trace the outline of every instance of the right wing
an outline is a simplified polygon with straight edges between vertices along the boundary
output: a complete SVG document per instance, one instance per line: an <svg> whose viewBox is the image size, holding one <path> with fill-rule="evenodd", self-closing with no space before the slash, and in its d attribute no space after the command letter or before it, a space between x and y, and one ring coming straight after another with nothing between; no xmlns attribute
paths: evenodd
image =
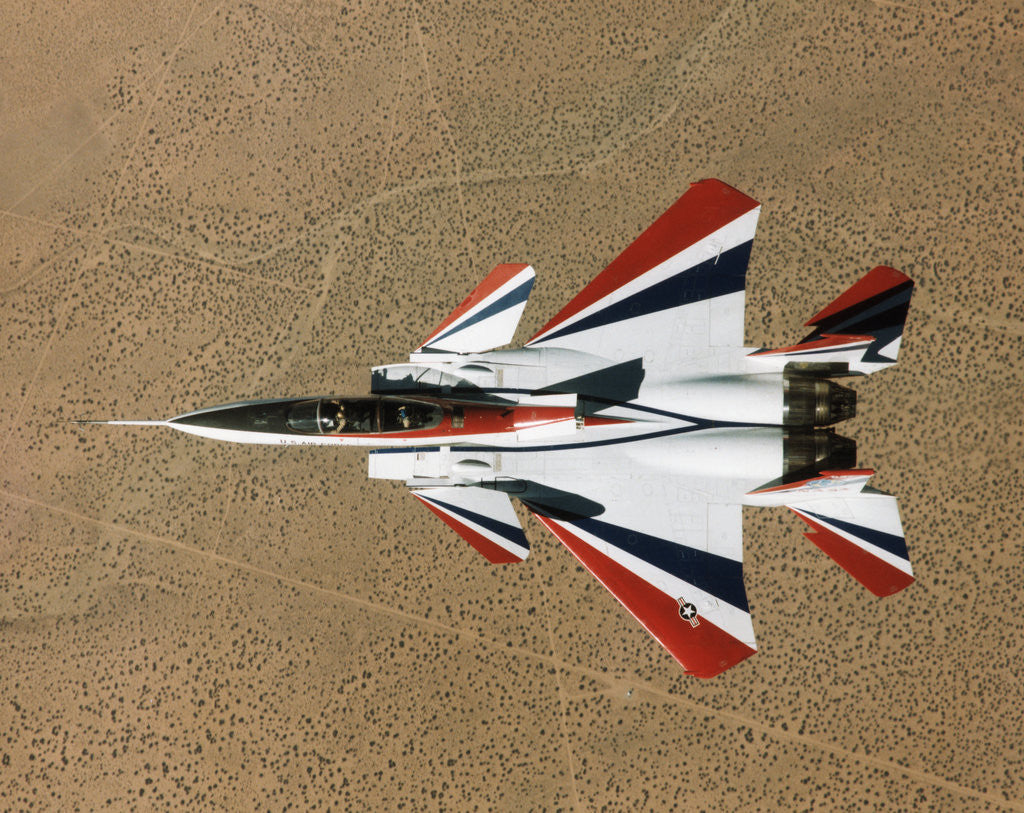
<svg viewBox="0 0 1024 813"><path fill-rule="evenodd" d="M405 478L414 495L492 562L519 562L528 555L528 544L508 497L518 498L546 526L690 674L710 678L755 653L756 645L742 574L742 507L721 494L742 495L751 486L716 477L717 495L709 492L702 478L670 472L660 461L661 438L620 446L587 446L559 451L489 452L460 447L457 455L487 461L478 485L451 486L445 478L450 467L444 460L448 450L378 450L370 455L371 477Z"/></svg>
<svg viewBox="0 0 1024 813"><path fill-rule="evenodd" d="M760 207L757 201L715 179L697 182L532 338L528 346L570 348L621 361L643 356L647 369L676 360L679 349L705 350L712 347L743 347L745 287L745 276Z"/></svg>
<svg viewBox="0 0 1024 813"><path fill-rule="evenodd" d="M575 521L556 518L535 512L538 518L682 666L688 674L705 678L713 677L755 653L756 647L742 576L742 562L699 548L688 548L670 539L650 536L625 526L591 520ZM717 513L731 513L736 516L729 526L739 528L740 505L717 506Z"/></svg>

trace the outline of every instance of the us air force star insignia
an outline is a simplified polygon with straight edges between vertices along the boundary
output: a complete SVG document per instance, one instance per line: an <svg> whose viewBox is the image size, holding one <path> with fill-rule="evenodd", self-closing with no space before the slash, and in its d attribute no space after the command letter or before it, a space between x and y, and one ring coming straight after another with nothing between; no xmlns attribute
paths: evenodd
<svg viewBox="0 0 1024 813"><path fill-rule="evenodd" d="M682 619L689 621L692 627L698 627L700 622L697 616L697 610L694 604L686 602L684 598L681 597L677 599L679 606L679 614Z"/></svg>

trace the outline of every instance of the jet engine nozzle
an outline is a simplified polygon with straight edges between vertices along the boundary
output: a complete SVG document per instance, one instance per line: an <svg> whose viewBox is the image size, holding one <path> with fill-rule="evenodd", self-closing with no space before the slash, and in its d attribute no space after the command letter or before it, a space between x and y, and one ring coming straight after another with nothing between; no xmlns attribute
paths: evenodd
<svg viewBox="0 0 1024 813"><path fill-rule="evenodd" d="M787 373L784 378L783 387L783 423L787 426L827 426L853 417L856 413L856 392L837 384L831 380L792 375Z"/></svg>
<svg viewBox="0 0 1024 813"><path fill-rule="evenodd" d="M812 468L816 471L833 470L850 470L856 468L857 448L854 440L837 435L833 429L788 430L783 437L783 472L784 476Z"/></svg>

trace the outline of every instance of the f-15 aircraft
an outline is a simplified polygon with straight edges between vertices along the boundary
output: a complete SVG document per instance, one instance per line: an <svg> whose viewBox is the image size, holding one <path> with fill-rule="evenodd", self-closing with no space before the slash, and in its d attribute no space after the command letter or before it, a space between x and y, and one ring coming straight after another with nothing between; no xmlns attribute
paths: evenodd
<svg viewBox="0 0 1024 813"><path fill-rule="evenodd" d="M371 396L329 396L250 401L203 409L162 421L116 421L162 425L203 437L247 443L369 446L369 477L403 480L414 495L493 564L525 560L530 547L510 500L518 499L692 675L712 678L757 650L743 578L742 506L786 506L809 526L808 538L878 597L893 594L914 581L895 497L868 486L873 470L857 467L856 445L829 427L855 415L856 393L831 379L870 374L895 364L914 282L895 269L879 265L807 322L814 330L794 345L773 349L744 346L745 280L760 204L719 180L704 180L690 189L521 348L495 349L510 344L535 279L528 264L499 264L411 354L409 362L372 368Z"/></svg>

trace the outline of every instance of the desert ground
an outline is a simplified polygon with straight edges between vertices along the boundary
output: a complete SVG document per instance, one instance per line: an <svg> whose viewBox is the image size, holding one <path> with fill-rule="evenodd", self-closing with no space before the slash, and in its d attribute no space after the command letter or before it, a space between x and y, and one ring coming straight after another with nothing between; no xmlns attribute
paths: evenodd
<svg viewBox="0 0 1024 813"><path fill-rule="evenodd" d="M358 3L186 0L155 5L91 0L0 5L0 519L0 809L170 808L411 810L866 809L1024 810L1021 407L1024 337L1024 8L1018 3L655 3ZM698 178L721 177L764 205L748 275L746 342L773 347L802 338L804 321L877 263L902 268L917 284L898 367L856 382L861 409L841 432L859 440L860 464L879 470L872 484L898 495L917 583L878 601L802 537L802 523L784 509L745 509L745 575L760 652L713 681L692 679L536 521L526 520L533 553L523 564L493 568L395 482L367 481L365 451L224 445L161 429L73 426L69 418L166 418L202 406L258 397L367 392L370 365L401 361L497 262L532 262L539 279L516 338L525 340Z"/></svg>

